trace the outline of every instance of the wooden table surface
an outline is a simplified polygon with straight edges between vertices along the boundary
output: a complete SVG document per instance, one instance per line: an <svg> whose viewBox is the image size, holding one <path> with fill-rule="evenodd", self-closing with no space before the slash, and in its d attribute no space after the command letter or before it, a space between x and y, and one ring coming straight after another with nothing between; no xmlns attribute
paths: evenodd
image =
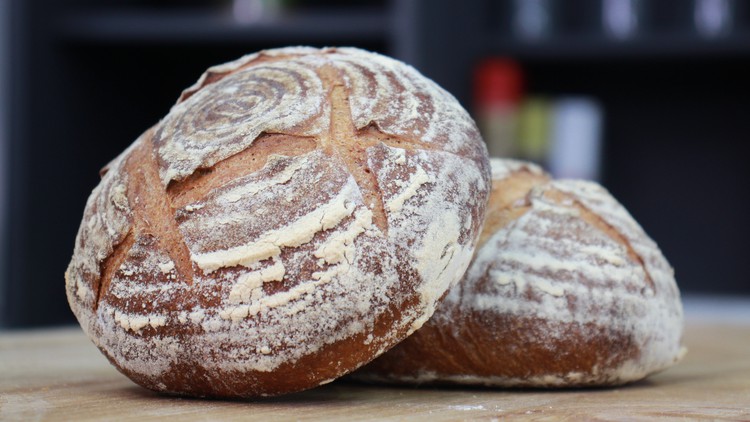
<svg viewBox="0 0 750 422"><path fill-rule="evenodd" d="M139 420L155 419L176 420L383 420L427 420L431 421L475 419L496 420L512 417L533 420L610 420L663 418L667 420L701 419L724 420L750 420L750 324L693 324L688 325L685 341L690 352L681 364L639 383L619 388L560 391L512 391L464 388L450 389L421 389L366 386L338 381L314 390L274 399L230 401L187 399L162 396L138 387L116 371L78 329L65 329L0 333L0 420Z"/></svg>

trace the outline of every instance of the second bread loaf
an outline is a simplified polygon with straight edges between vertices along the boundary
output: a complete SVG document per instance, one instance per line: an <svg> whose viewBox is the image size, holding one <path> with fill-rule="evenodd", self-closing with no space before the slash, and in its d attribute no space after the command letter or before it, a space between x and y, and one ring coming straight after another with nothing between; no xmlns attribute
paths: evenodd
<svg viewBox="0 0 750 422"><path fill-rule="evenodd" d="M678 289L671 268L659 249L623 207L599 185L591 182L567 180L552 181L541 169L528 163L492 159L493 185L486 223L475 258L462 281L451 290L430 321L412 336L356 374L359 379L384 382L409 383L466 384L511 387L563 387L615 385L637 380L671 365L681 357L682 311Z"/></svg>

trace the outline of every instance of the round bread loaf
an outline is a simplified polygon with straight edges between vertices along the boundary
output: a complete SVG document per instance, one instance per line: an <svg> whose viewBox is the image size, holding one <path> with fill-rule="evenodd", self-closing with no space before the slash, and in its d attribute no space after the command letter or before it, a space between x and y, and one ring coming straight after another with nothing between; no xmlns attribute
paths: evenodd
<svg viewBox="0 0 750 422"><path fill-rule="evenodd" d="M614 385L634 381L672 365L685 353L681 343L683 316L679 294L671 268L656 245L618 202L596 183L570 180L553 181L537 166L517 161L492 159L493 183L486 223L476 254L463 280L453 287L428 323L409 338L355 374L359 379L379 382L465 384L511 387L568 387Z"/></svg>
<svg viewBox="0 0 750 422"><path fill-rule="evenodd" d="M155 391L198 396L243 397L288 393L324 384L366 363L409 335L430 317L439 298L462 277L474 251L488 199L490 170L485 147L472 120L452 96L404 63L358 49L318 49L299 47L264 51L209 69L194 86L187 89L165 118L148 131L103 170L103 178L88 200L66 277L68 302L86 333L118 369L138 384Z"/></svg>

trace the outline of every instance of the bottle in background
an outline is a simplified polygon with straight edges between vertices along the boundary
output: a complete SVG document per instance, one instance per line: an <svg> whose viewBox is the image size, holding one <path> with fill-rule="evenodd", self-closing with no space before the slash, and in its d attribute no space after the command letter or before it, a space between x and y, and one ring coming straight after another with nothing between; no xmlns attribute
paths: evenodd
<svg viewBox="0 0 750 422"><path fill-rule="evenodd" d="M634 37L643 30L646 8L643 0L602 0L602 23L604 31L607 35L617 39L629 39Z"/></svg>
<svg viewBox="0 0 750 422"><path fill-rule="evenodd" d="M694 0L693 9L693 18L695 29L699 35L710 38L728 35L732 29L735 10L735 2L732 0Z"/></svg>
<svg viewBox="0 0 750 422"><path fill-rule="evenodd" d="M550 173L557 178L571 178L593 180L599 180L601 169L602 132L603 122L603 112L599 103L593 99L585 97L568 97L559 99L555 104L552 114L551 143L548 164Z"/></svg>
<svg viewBox="0 0 750 422"><path fill-rule="evenodd" d="M555 22L556 12L555 7L557 2L554 0L515 0L512 2L511 19L511 26L515 37L524 40L537 40L552 36L555 29Z"/></svg>
<svg viewBox="0 0 750 422"><path fill-rule="evenodd" d="M284 9L284 2L281 0L233 0L232 5L232 12L234 19L238 22L245 24L250 24L272 19L279 17Z"/></svg>
<svg viewBox="0 0 750 422"><path fill-rule="evenodd" d="M520 66L513 60L498 58L490 58L481 62L475 71L474 84L474 91L475 115L478 126L487 144L490 156L497 157L510 157L515 155L515 137L519 108L523 90L523 76Z"/></svg>
<svg viewBox="0 0 750 422"><path fill-rule="evenodd" d="M517 130L517 138L516 157L533 162L546 167L548 159L550 141L551 103L548 99L538 96L530 96L523 101L519 115Z"/></svg>

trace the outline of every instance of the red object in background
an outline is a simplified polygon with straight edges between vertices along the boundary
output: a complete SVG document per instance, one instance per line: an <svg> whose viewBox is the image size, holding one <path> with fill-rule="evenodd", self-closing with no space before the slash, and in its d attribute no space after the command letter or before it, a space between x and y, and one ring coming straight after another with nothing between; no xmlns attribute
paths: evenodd
<svg viewBox="0 0 750 422"><path fill-rule="evenodd" d="M475 70L474 79L474 113L477 123L487 145L490 156L497 157L513 157L516 153L516 134L518 114L523 94L523 74L520 66L513 60L501 58L489 58L482 61Z"/></svg>
<svg viewBox="0 0 750 422"><path fill-rule="evenodd" d="M478 109L484 108L488 106L500 104L519 104L523 95L523 74L521 68L518 63L510 59L498 58L490 58L482 61L476 69L474 77L474 98L475 104Z"/></svg>

